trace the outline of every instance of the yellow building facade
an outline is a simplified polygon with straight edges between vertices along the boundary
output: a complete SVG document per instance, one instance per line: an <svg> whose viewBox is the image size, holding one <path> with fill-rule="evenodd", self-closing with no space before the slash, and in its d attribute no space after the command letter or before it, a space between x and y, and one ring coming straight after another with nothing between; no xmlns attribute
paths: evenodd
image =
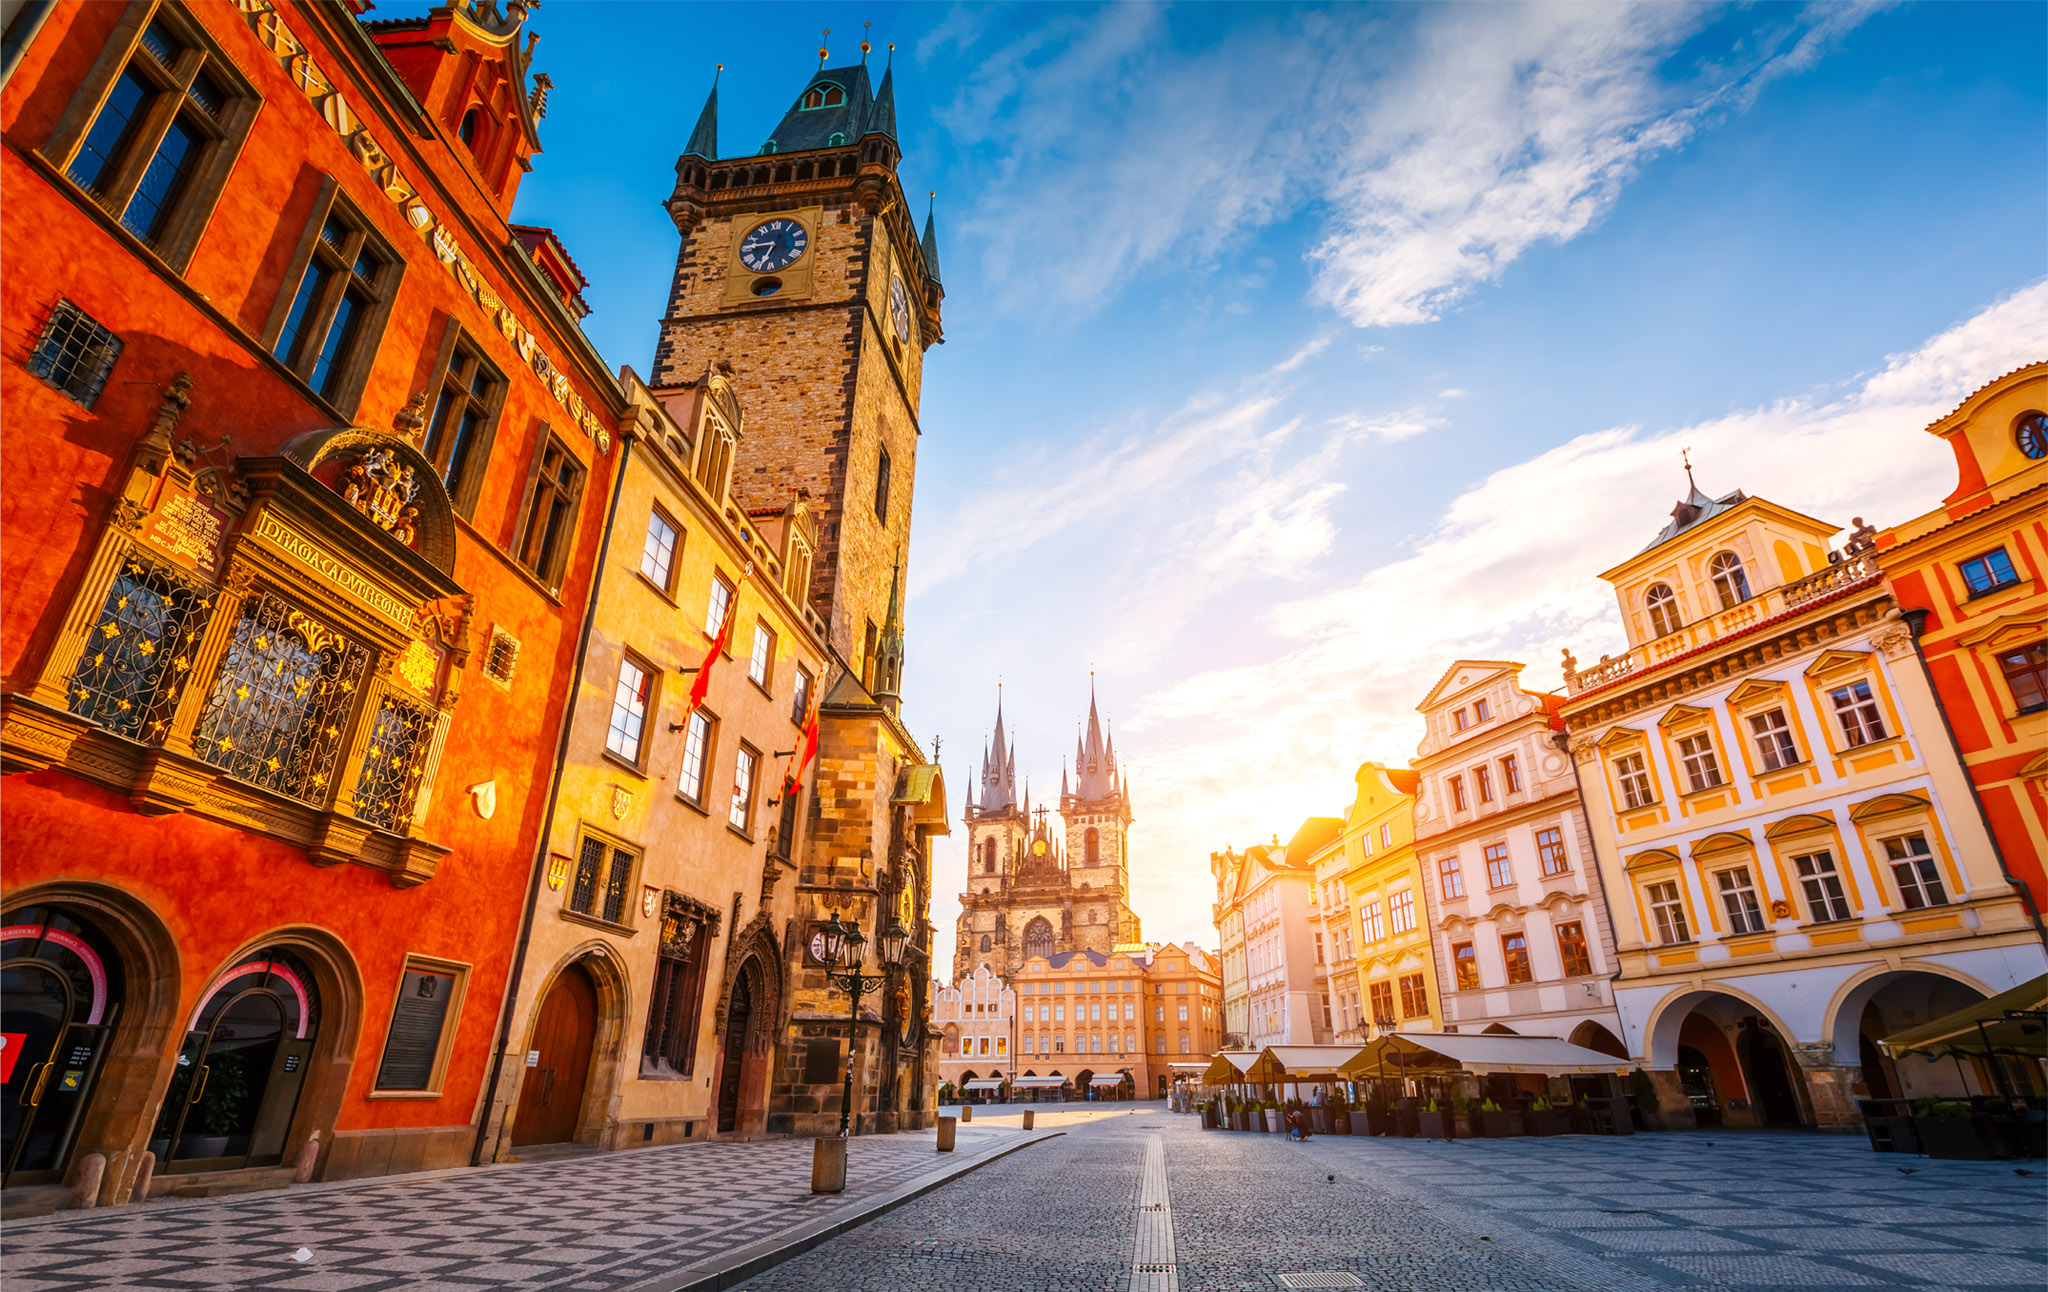
<svg viewBox="0 0 2048 1292"><path fill-rule="evenodd" d="M1649 1070L1669 1124L1850 1126L1859 1120L1856 1097L1960 1093L1955 1065L1883 1058L1875 1040L2032 978L2048 967L2016 894L2002 877L1907 628L1860 529L1841 552L1830 550L1837 526L1738 491L1713 499L1692 488L1650 546L1602 574L1618 596L1629 649L1583 669L1567 654L1563 712L1610 908L1620 972L1614 993L1629 1055Z"/></svg>
<svg viewBox="0 0 2048 1292"><path fill-rule="evenodd" d="M1425 883L1415 847L1415 793L1420 780L1416 773L1368 761L1356 773L1357 794L1346 814L1339 842L1343 867L1336 877L1349 913L1343 924L1350 940L1346 949L1363 1015L1353 1031L1442 1030L1442 1010Z"/></svg>

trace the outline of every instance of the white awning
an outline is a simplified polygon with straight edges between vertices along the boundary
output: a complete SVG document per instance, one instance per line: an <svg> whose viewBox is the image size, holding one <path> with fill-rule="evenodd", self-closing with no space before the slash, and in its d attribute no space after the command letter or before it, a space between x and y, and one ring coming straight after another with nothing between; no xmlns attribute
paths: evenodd
<svg viewBox="0 0 2048 1292"><path fill-rule="evenodd" d="M1052 1076L1027 1076L1015 1079L1011 1084L1016 1088L1049 1088L1066 1086L1067 1082L1064 1077L1054 1075Z"/></svg>
<svg viewBox="0 0 2048 1292"><path fill-rule="evenodd" d="M999 1089L1005 1082L1000 1079L975 1079L965 1083L965 1089Z"/></svg>
<svg viewBox="0 0 2048 1292"><path fill-rule="evenodd" d="M1581 1047L1556 1037L1509 1034L1461 1034L1422 1032L1396 1032L1383 1035L1342 1066L1353 1078L1378 1075L1382 1063L1396 1075L1433 1067L1461 1068L1474 1074L1519 1073L1538 1075L1625 1074L1631 1066L1631 1061Z"/></svg>
<svg viewBox="0 0 2048 1292"><path fill-rule="evenodd" d="M1091 1078L1090 1086L1112 1086L1121 1085L1124 1079L1121 1075L1097 1075Z"/></svg>

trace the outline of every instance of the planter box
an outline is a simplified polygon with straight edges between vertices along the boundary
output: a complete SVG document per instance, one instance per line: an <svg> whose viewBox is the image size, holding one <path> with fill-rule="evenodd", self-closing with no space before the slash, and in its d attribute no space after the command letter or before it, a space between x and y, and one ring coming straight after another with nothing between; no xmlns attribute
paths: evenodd
<svg viewBox="0 0 2048 1292"><path fill-rule="evenodd" d="M1478 1115L1482 1135L1487 1138L1503 1138L1519 1136L1524 1132L1520 1114L1502 1110L1481 1110Z"/></svg>
<svg viewBox="0 0 2048 1292"><path fill-rule="evenodd" d="M1314 1133L1325 1134L1333 1133L1333 1110L1327 1106L1310 1108L1310 1125Z"/></svg>
<svg viewBox="0 0 2048 1292"><path fill-rule="evenodd" d="M1909 1115L1876 1115L1865 1117L1865 1128L1873 1151L1917 1154L1922 1151L1914 1125L1914 1118Z"/></svg>
<svg viewBox="0 0 2048 1292"><path fill-rule="evenodd" d="M1451 1120L1451 1113L1422 1111L1417 1114L1418 1129L1416 1133L1419 1137L1440 1139L1449 1138L1449 1128Z"/></svg>
<svg viewBox="0 0 2048 1292"><path fill-rule="evenodd" d="M1567 1111L1553 1109L1546 1111L1531 1109L1523 1114L1526 1133L1531 1136L1555 1136L1570 1133L1572 1128L1570 1115Z"/></svg>
<svg viewBox="0 0 2048 1292"><path fill-rule="evenodd" d="M1272 1109L1263 1110L1264 1128L1269 1133L1282 1133L1285 1129L1282 1113L1278 1110Z"/></svg>
<svg viewBox="0 0 2048 1292"><path fill-rule="evenodd" d="M1992 1160L2000 1156L1994 1137L1983 1119L1976 1117L1939 1118L1915 1116L1911 1119L1922 1151L1930 1158L1950 1160Z"/></svg>
<svg viewBox="0 0 2048 1292"><path fill-rule="evenodd" d="M1566 1112L1569 1121L1570 1133L1589 1135L1600 1133L1598 1118L1590 1105L1573 1104Z"/></svg>

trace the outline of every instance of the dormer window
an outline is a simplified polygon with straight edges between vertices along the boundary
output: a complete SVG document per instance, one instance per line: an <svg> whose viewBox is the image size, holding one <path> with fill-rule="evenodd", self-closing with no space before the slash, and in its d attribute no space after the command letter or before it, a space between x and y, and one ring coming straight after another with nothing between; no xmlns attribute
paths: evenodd
<svg viewBox="0 0 2048 1292"><path fill-rule="evenodd" d="M812 88L804 94L799 106L803 111L844 105L846 101L846 94L842 87L835 84L827 83Z"/></svg>
<svg viewBox="0 0 2048 1292"><path fill-rule="evenodd" d="M1660 583L1650 586L1645 597L1654 636L1662 637L1678 631L1682 624L1674 591L1668 584Z"/></svg>
<svg viewBox="0 0 2048 1292"><path fill-rule="evenodd" d="M1730 551L1724 551L1713 557L1709 567L1709 573L1722 609L1730 609L1750 598L1751 593L1740 557Z"/></svg>
<svg viewBox="0 0 2048 1292"><path fill-rule="evenodd" d="M846 143L846 138L844 134L839 132L834 132L828 139L828 145L833 147L842 146Z"/></svg>

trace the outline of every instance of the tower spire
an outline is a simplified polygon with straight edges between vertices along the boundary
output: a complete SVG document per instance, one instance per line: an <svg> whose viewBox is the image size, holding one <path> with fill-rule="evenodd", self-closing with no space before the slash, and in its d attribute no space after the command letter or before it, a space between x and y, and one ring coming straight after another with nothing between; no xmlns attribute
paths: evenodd
<svg viewBox="0 0 2048 1292"><path fill-rule="evenodd" d="M938 246L934 223L935 207L935 190L929 190L928 195L928 212L922 236L921 248L928 275L935 282L942 282L939 264Z"/></svg>
<svg viewBox="0 0 2048 1292"><path fill-rule="evenodd" d="M723 64L718 63L713 85L684 151L684 156L696 156L708 161L715 161L717 157L717 108L719 80L722 76Z"/></svg>
<svg viewBox="0 0 2048 1292"><path fill-rule="evenodd" d="M893 713L899 711L905 644L900 608L901 550L898 546L892 568L890 597L877 648L875 697Z"/></svg>

